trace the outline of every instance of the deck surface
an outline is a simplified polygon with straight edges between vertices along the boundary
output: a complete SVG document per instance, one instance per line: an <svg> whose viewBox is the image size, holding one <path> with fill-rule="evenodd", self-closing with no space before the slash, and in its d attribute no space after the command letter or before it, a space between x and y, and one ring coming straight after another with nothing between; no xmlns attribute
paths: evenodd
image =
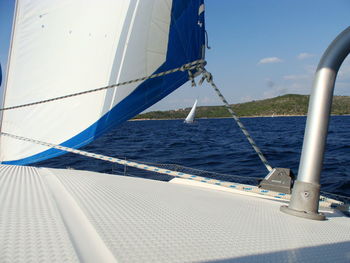
<svg viewBox="0 0 350 263"><path fill-rule="evenodd" d="M0 262L97 262L181 262L350 262L350 219L337 212L326 211L327 221L314 221L295 217L279 212L280 202L194 186L82 171L0 165Z"/></svg>

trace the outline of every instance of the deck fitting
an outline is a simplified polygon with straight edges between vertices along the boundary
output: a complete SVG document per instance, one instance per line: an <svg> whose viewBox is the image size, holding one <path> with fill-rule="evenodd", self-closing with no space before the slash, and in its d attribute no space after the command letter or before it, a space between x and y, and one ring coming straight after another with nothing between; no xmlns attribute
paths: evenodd
<svg viewBox="0 0 350 263"><path fill-rule="evenodd" d="M273 191L278 192L289 194L291 193L291 189L294 177L294 176L291 170L286 168L274 168L259 184L259 188L260 188Z"/></svg>
<svg viewBox="0 0 350 263"><path fill-rule="evenodd" d="M287 206L283 206L279 209L285 213L296 216L316 220L325 220L326 218L324 214L318 212L319 204L320 189L320 185L300 181L296 181L293 188L293 195L292 195L289 207Z"/></svg>

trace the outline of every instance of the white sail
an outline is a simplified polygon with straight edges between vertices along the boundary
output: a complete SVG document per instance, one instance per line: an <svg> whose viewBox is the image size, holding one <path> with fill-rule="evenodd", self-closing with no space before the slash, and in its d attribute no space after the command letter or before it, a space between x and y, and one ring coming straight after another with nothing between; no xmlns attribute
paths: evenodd
<svg viewBox="0 0 350 263"><path fill-rule="evenodd" d="M5 86L6 92L3 107L9 107L44 100L131 80L176 67L201 58L204 41L204 25L197 22L204 16L199 10L203 0L180 1L171 0L18 0L14 24L9 63ZM4 111L1 126L1 132L73 147L83 146L104 132L141 112L183 84L188 79L187 72L178 72L178 74L131 84L112 89L28 107ZM1 136L0 141L0 159L2 163L26 164L56 156L62 152ZM187 50L181 49L182 45L191 47Z"/></svg>
<svg viewBox="0 0 350 263"><path fill-rule="evenodd" d="M197 101L198 103L197 98L191 110L186 118L184 122L187 123L193 123L195 116L196 109L197 105Z"/></svg>

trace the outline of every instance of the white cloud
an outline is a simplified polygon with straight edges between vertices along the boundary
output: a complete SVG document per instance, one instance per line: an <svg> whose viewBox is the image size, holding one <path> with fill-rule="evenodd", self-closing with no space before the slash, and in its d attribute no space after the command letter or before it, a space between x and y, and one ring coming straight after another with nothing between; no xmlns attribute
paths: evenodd
<svg viewBox="0 0 350 263"><path fill-rule="evenodd" d="M286 80L294 80L292 81L299 80L304 80L310 78L310 75L303 74L301 75L286 75L282 77Z"/></svg>
<svg viewBox="0 0 350 263"><path fill-rule="evenodd" d="M279 63L283 62L283 60L277 57L266 57L268 58L264 58L259 61L258 64L266 64L275 63Z"/></svg>
<svg viewBox="0 0 350 263"><path fill-rule="evenodd" d="M302 60L316 56L314 54L303 52L305 53L301 53L296 57L300 60Z"/></svg>

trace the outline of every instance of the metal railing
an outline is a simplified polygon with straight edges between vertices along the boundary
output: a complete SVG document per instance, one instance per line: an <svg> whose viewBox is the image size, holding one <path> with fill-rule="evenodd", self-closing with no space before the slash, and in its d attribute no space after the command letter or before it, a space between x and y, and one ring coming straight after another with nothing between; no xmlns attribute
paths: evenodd
<svg viewBox="0 0 350 263"><path fill-rule="evenodd" d="M297 180L295 182L289 207L285 206L281 206L281 211L297 216L317 220L324 220L325 216L318 212L318 202L320 194L320 176L323 164L324 153L326 142L331 108L335 82L337 74L342 63L350 52L350 26L341 33L336 38L327 49L320 60L315 76L312 93L310 99L303 145L298 174Z"/></svg>

